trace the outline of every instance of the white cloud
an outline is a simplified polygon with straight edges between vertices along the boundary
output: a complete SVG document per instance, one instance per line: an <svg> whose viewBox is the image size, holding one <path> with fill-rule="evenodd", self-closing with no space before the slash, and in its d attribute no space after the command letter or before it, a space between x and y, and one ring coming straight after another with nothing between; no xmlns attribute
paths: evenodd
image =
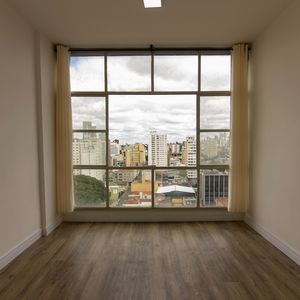
<svg viewBox="0 0 300 300"><path fill-rule="evenodd" d="M196 135L196 95L135 95L109 96L109 119L110 139L120 139L121 143L149 142L149 130L157 130L168 135L168 142L184 141L187 135ZM163 90L194 90L197 86L198 56L156 56L155 61L155 74L156 86ZM132 91L137 90L150 90L150 76L151 62L149 56L129 56L125 57L111 56L108 60L108 76L113 84L112 89ZM70 71L73 91L92 91L104 89L104 57L76 57L72 59ZM73 128L82 128L82 121L90 121L99 129L105 129L105 103L104 98L90 97L73 97L72 101L73 121ZM229 97L203 97L201 103L201 124L202 128L216 129L229 128L230 108ZM208 82L213 86L224 87L228 85L228 65L230 69L230 57L212 56L202 62Z"/></svg>
<svg viewBox="0 0 300 300"><path fill-rule="evenodd" d="M70 71L71 83L71 91L104 91L104 57L71 57Z"/></svg>
<svg viewBox="0 0 300 300"><path fill-rule="evenodd" d="M186 135L196 135L196 97L192 95L185 95L181 96L175 95L164 96L160 95L139 95L127 96L109 96L109 102L110 116L109 120L110 132L110 139L120 139L121 143L136 143L134 142L148 143L150 130L156 130L168 135L168 141L172 142L185 140Z"/></svg>

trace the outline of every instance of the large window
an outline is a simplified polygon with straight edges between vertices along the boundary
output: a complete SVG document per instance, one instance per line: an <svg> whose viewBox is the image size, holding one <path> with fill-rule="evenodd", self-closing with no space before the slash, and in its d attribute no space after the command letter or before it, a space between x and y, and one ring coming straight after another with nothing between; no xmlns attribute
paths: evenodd
<svg viewBox="0 0 300 300"><path fill-rule="evenodd" d="M172 208L227 207L228 197L228 173L230 161L230 141L231 55L228 51L207 52L203 51L191 52L144 52L72 53L70 66L72 99L74 199L76 207L129 208Z"/></svg>

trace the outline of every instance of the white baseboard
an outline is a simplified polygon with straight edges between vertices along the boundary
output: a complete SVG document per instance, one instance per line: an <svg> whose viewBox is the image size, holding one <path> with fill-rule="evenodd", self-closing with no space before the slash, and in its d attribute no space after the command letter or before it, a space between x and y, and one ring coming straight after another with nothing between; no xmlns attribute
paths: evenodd
<svg viewBox="0 0 300 300"><path fill-rule="evenodd" d="M266 229L254 222L249 216L245 216L244 222L247 224L258 233L272 244L297 264L300 266L300 253L282 241L277 237Z"/></svg>
<svg viewBox="0 0 300 300"><path fill-rule="evenodd" d="M57 218L54 223L48 225L44 231L43 234L45 236L47 236L59 226L63 221L63 217L61 216L57 217Z"/></svg>
<svg viewBox="0 0 300 300"><path fill-rule="evenodd" d="M0 270L10 263L13 260L18 256L25 250L29 247L42 236L42 231L43 230L39 229L24 240L12 249L7 252L7 253L0 257Z"/></svg>

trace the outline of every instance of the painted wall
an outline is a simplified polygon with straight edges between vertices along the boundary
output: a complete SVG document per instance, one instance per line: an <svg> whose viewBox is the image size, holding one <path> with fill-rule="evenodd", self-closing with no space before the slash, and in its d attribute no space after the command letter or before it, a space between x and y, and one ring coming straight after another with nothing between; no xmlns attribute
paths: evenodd
<svg viewBox="0 0 300 300"><path fill-rule="evenodd" d="M0 257L41 228L39 193L38 150L37 122L35 68L35 34L28 24L11 9L4 1L0 1L0 109L0 139L1 143L0 150Z"/></svg>
<svg viewBox="0 0 300 300"><path fill-rule="evenodd" d="M287 9L255 40L252 50L252 82L251 113L252 135L251 158L252 172L251 177L252 193L248 216L255 223L261 226L279 239L300 254L300 124L300 36L299 32L300 24L300 1L294 1L292 5Z"/></svg>

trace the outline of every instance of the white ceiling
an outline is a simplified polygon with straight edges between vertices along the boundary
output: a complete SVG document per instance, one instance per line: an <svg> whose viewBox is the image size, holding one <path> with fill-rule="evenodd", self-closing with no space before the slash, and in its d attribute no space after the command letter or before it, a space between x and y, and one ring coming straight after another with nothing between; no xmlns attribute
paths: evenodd
<svg viewBox="0 0 300 300"><path fill-rule="evenodd" d="M142 0L7 0L14 4L15 8L31 22L33 26L45 33L53 42L66 44L71 46L86 47L90 46L109 47L137 47L152 44L156 46L208 46L213 47L230 46L234 43L244 41L251 42L280 12L290 4L293 0L163 0L163 8L153 9L144 9Z"/></svg>

